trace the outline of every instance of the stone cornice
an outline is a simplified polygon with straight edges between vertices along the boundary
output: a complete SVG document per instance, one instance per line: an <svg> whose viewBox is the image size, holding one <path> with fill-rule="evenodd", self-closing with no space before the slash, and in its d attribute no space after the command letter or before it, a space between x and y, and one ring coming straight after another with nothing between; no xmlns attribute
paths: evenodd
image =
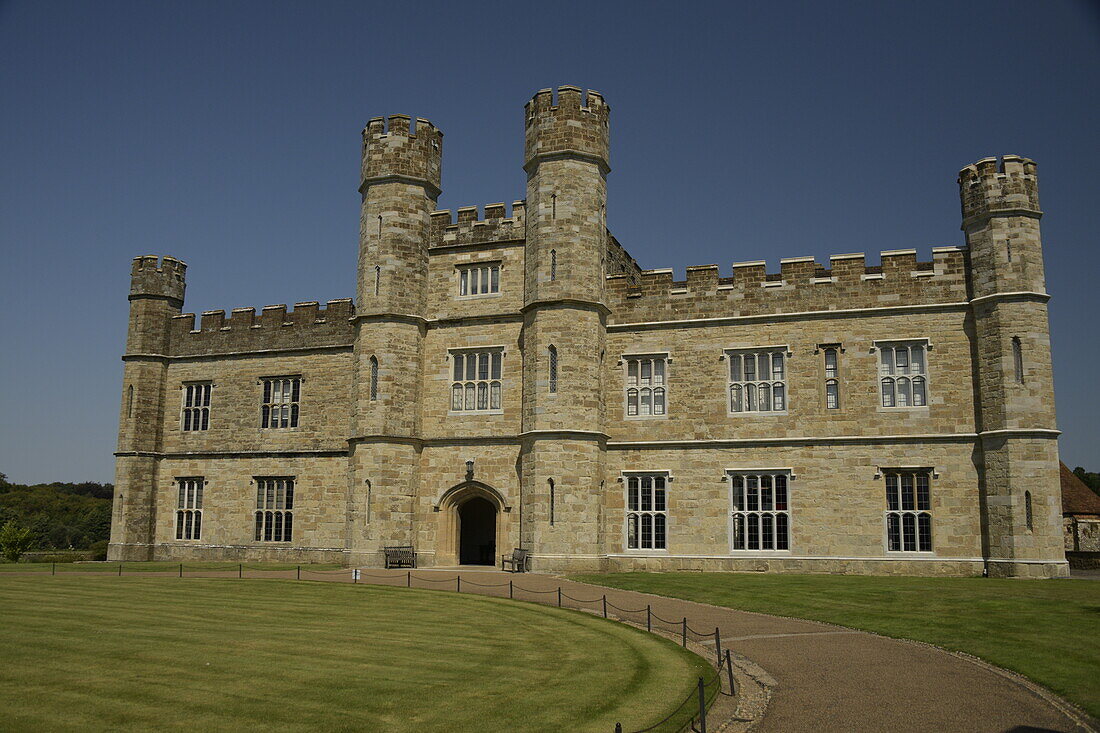
<svg viewBox="0 0 1100 733"><path fill-rule="evenodd" d="M994 293L970 299L971 305L974 305L997 300L1037 300L1041 302L1046 302L1051 299L1051 295L1043 292L1031 291L1014 291L1010 292Z"/></svg>
<svg viewBox="0 0 1100 733"><path fill-rule="evenodd" d="M900 435L870 435L814 436L771 438L766 437L700 440L607 441L608 450L653 449L667 448L672 449L710 448L781 445L813 445L875 443L948 442L972 442L978 438L979 433L945 433Z"/></svg>
<svg viewBox="0 0 1100 733"><path fill-rule="evenodd" d="M982 431L979 435L983 440L1004 437L1041 438L1057 438L1063 433L1060 430L1047 428L1007 428L1001 429Z"/></svg>
<svg viewBox="0 0 1100 733"><path fill-rule="evenodd" d="M437 198L441 193L441 189L431 182L426 179L399 175L388 175L384 176L376 176L363 179L359 188L359 192L363 195L370 186L375 185L389 183L401 183L422 186L433 199Z"/></svg>
<svg viewBox="0 0 1100 733"><path fill-rule="evenodd" d="M560 429L543 429L539 430L530 430L519 433L517 438L525 440L540 439L587 439L605 442L611 438L605 433L597 431Z"/></svg>
<svg viewBox="0 0 1100 733"><path fill-rule="evenodd" d="M958 302L855 308L850 309L753 314L749 315L710 317L657 321L621 323L608 323L607 331L623 331L722 325L730 325L749 322L836 318L843 317L861 317L869 315L885 315L904 314L914 312L927 312L964 310L970 307L970 303L965 301Z"/></svg>
<svg viewBox="0 0 1100 733"><path fill-rule="evenodd" d="M186 354L169 356L156 354L131 353L122 355L122 361L163 361L161 362L211 360L241 357L256 357L312 353L326 351L349 351L353 350L353 344L343 344L291 347L276 349L263 349L243 351L221 352L206 354Z"/></svg>
<svg viewBox="0 0 1100 733"><path fill-rule="evenodd" d="M521 309L521 313L526 313L546 307L555 307L574 308L592 310L599 312L606 317L612 312L603 302L571 298L549 298L536 300L526 303Z"/></svg>
<svg viewBox="0 0 1100 733"><path fill-rule="evenodd" d="M1023 217L1039 219L1043 216L1043 212L1035 209L1023 208L1006 208L988 211L965 218L961 224L960 229L966 231L974 225L983 223L993 218L1016 217Z"/></svg>
<svg viewBox="0 0 1100 733"><path fill-rule="evenodd" d="M540 153L533 156L524 163L523 168L528 174L532 174L539 164L544 161L574 159L579 160L597 165L605 177L611 170L608 161L602 156L574 149L564 149L551 152Z"/></svg>
<svg viewBox="0 0 1100 733"><path fill-rule="evenodd" d="M458 243L450 244L444 243L431 245L428 250L429 256L436 254L447 254L453 252L486 250L487 249L507 248L522 247L525 243L525 237L511 239L491 240L480 242Z"/></svg>
<svg viewBox="0 0 1100 733"><path fill-rule="evenodd" d="M113 453L115 457L187 458L234 458L267 457L290 458L303 456L326 457L347 457L347 449L321 450L266 450L244 451L121 451Z"/></svg>
<svg viewBox="0 0 1100 733"><path fill-rule="evenodd" d="M349 319L354 325L363 322L400 322L407 323L424 327L428 323L429 319L415 314L405 314L393 312L380 312L382 313L364 314L358 314Z"/></svg>

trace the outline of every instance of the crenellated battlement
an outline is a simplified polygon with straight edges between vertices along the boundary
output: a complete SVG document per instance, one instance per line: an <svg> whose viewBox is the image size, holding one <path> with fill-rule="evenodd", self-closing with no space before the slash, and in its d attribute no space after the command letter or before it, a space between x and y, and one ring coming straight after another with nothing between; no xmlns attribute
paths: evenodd
<svg viewBox="0 0 1100 733"><path fill-rule="evenodd" d="M164 298L174 301L178 301L177 305L182 305L186 286L185 277L187 265L182 261L172 257L166 256L161 259L154 255L134 257L132 264L131 276L130 299L141 298Z"/></svg>
<svg viewBox="0 0 1100 733"><path fill-rule="evenodd" d="M1041 214L1038 195L1038 186L1035 161L1016 155L1004 155L1000 161L995 157L987 157L962 169L958 177L964 230L973 220L999 213L1024 213Z"/></svg>
<svg viewBox="0 0 1100 733"><path fill-rule="evenodd" d="M437 247L521 240L525 239L525 201L520 200L512 202L512 214L509 218L504 202L484 205L484 216L480 219L478 206L461 207L456 210L457 220L450 210L438 210L430 213L430 247Z"/></svg>
<svg viewBox="0 0 1100 733"><path fill-rule="evenodd" d="M634 274L612 274L607 276L607 297L616 323L852 309L894 305L965 302L967 298L967 250L956 247L934 247L932 262L918 262L915 250L894 250L881 252L881 265L869 266L863 253L831 255L828 267L809 257L781 259L779 271L768 273L766 261L734 263L730 276L723 277L718 265L688 266L685 280L675 281L672 269L647 270Z"/></svg>
<svg viewBox="0 0 1100 733"><path fill-rule="evenodd" d="M228 319L224 310L202 311L196 329L196 315L192 313L179 314L170 320L171 355L182 356L315 347L352 344L354 340L353 318L355 314L354 302L349 298L328 301L325 308L321 308L318 301L295 303L292 311L284 304L264 306L258 316L254 307L233 308Z"/></svg>
<svg viewBox="0 0 1100 733"><path fill-rule="evenodd" d="M609 169L609 107L599 92L589 89L586 96L580 87L566 85L558 87L556 102L553 89L541 89L525 106L525 124L526 138L524 168L530 172L533 166L546 156L579 157L597 162L606 173Z"/></svg>
<svg viewBox="0 0 1100 733"><path fill-rule="evenodd" d="M402 179L426 184L433 197L439 195L441 178L442 132L426 119L416 118L414 127L409 116L397 114L387 118L377 117L369 120L363 132L362 163L360 192L371 184Z"/></svg>

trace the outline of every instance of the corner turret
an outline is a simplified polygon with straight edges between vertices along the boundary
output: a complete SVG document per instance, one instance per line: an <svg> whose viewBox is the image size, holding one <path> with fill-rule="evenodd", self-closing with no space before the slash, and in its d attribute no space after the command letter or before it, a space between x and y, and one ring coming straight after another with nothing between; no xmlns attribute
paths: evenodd
<svg viewBox="0 0 1100 733"><path fill-rule="evenodd" d="M364 192L366 187L374 183L403 180L423 184L434 199L440 194L442 145L443 133L426 119L416 118L415 130L411 129L409 115L390 115L388 119L381 117L371 118L363 131L363 143L360 193Z"/></svg>
<svg viewBox="0 0 1100 733"><path fill-rule="evenodd" d="M184 302L186 264L178 259L166 256L160 264L156 255L147 255L134 258L131 273L130 300L145 298L165 299L174 303L178 309Z"/></svg>
<svg viewBox="0 0 1100 733"><path fill-rule="evenodd" d="M586 99L579 87L565 85L558 88L557 105L553 99L553 90L541 89L525 106L525 148L524 169L530 174L540 160L550 157L571 157L589 160L597 164L605 176L609 171L609 121L610 109L599 92L589 89Z"/></svg>
<svg viewBox="0 0 1100 733"><path fill-rule="evenodd" d="M1015 155L1004 155L999 165L996 157L987 157L962 169L958 177L962 210L963 229L979 220L992 216L1017 215L1039 217L1042 213L1039 206L1038 187L1035 161Z"/></svg>

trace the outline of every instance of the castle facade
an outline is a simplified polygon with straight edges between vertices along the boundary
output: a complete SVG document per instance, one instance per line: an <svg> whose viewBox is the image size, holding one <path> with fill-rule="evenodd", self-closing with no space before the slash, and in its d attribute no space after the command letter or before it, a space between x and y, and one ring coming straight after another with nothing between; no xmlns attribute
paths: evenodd
<svg viewBox="0 0 1100 733"><path fill-rule="evenodd" d="M538 92L525 108L525 200L437 212L443 136L429 121L398 115L370 120L363 134L357 298L266 307L183 314L185 264L170 257L142 256L133 262L110 557L116 560L271 560L379 565L384 546L413 546L420 565L495 564L516 546L530 550L535 570L748 570L1065 577L1052 374L1035 163L1019 156L982 159L959 173L965 245L932 249L932 262L918 262L913 250L883 251L880 266L867 266L863 254L783 259L775 274L762 261L688 268L686 281L674 281L671 270L642 270L606 228L606 187L609 171L609 107L599 93L567 86Z"/></svg>

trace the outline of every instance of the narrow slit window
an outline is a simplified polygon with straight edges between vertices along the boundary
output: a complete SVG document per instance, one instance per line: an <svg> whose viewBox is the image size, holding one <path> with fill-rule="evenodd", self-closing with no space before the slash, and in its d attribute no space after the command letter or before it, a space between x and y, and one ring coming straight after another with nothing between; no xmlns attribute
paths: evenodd
<svg viewBox="0 0 1100 733"><path fill-rule="evenodd" d="M555 346L552 345L548 347L548 389L549 393L553 394L557 392L558 374L558 352Z"/></svg>
<svg viewBox="0 0 1100 733"><path fill-rule="evenodd" d="M378 396L379 364L377 359L375 356L371 356L370 361L369 394L369 399L373 401L377 400Z"/></svg>
<svg viewBox="0 0 1100 733"><path fill-rule="evenodd" d="M548 479L549 495L549 523L552 527L555 522L555 504L556 500L555 489L555 483L553 479Z"/></svg>
<svg viewBox="0 0 1100 733"><path fill-rule="evenodd" d="M554 282L557 278L557 254L555 249L550 250L550 280Z"/></svg>
<svg viewBox="0 0 1100 733"><path fill-rule="evenodd" d="M1012 341L1014 375L1016 383L1021 384L1025 383L1022 347L1021 339L1017 336L1013 336Z"/></svg>

